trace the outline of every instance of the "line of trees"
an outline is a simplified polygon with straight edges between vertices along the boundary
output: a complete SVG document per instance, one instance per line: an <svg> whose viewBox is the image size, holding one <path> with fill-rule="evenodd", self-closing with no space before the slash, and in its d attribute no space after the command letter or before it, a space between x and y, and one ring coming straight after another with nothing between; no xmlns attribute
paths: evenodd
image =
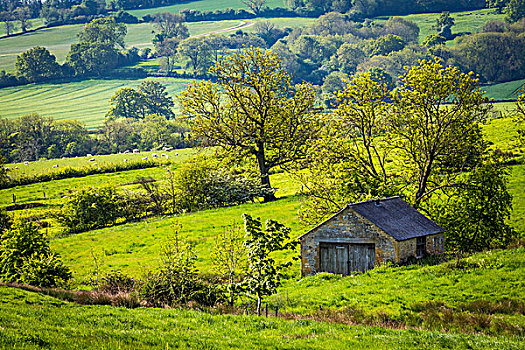
<svg viewBox="0 0 525 350"><path fill-rule="evenodd" d="M187 127L178 121L168 121L165 117L154 114L148 115L143 119L120 119L116 120L106 119L104 125L100 127L95 135L91 135L84 124L74 121L56 121L49 117L44 117L34 113L12 120L0 119L1 155L9 162L31 161L46 158L50 159L64 157L84 156L88 154L108 154L122 152L136 149L156 149L164 147L184 148L192 144L186 139Z"/></svg>

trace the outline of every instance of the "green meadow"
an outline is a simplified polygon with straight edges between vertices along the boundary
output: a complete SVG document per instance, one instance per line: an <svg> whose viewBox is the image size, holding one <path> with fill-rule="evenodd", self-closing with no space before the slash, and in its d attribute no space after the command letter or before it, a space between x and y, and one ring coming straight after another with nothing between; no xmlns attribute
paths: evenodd
<svg viewBox="0 0 525 350"><path fill-rule="evenodd" d="M77 120L84 123L90 129L94 129L102 125L105 116L110 106L109 100L118 89L125 87L135 88L145 79L90 79L77 81L57 83L33 84L0 89L0 116L4 118L13 119L29 113L37 113L41 115L51 117L57 120ZM147 79L163 81L169 94L173 96L185 88L191 80L170 78L149 78Z"/></svg>
<svg viewBox="0 0 525 350"><path fill-rule="evenodd" d="M481 9L481 10L458 12L452 12L450 16L454 18L455 24L451 29L453 34L466 33L477 33L481 32L485 23L491 20L496 20L503 21L505 14L496 14L493 9ZM436 33L436 31L431 27L436 24L436 19L439 17L440 13L429 13L425 14L413 14L404 16L400 16L416 23L420 27L419 42L422 43L428 35ZM447 44L453 45L453 41L451 41ZM381 20L385 20L387 18L381 18Z"/></svg>
<svg viewBox="0 0 525 350"><path fill-rule="evenodd" d="M233 222L240 222L242 213L246 212L264 219L275 219L291 227L293 235L299 236L309 227L298 220L297 214L302 204L302 197L298 196L301 190L299 183L285 173L278 173L271 176L272 185L278 189L276 194L281 199L272 203L250 203L240 206L195 212L179 216L155 217L139 222L116 226L65 237L57 237L52 240L53 248L60 252L67 264L71 266L77 277L81 279L89 275L93 268L91 250L104 257L105 263L102 268L105 271L117 269L139 276L144 268L158 264L160 250L178 224L182 225L181 235L195 243L199 258L198 267L207 272L211 271L210 261L216 235ZM90 186L115 185L121 188L135 189L138 185L126 185L141 176L162 179L165 174L165 166L153 168L94 175L15 187L0 191L0 207L12 204L13 194L19 204L35 202L44 203L43 207L17 212L22 216L42 214L59 207L67 193L76 189ZM491 147L523 154L522 150L516 146L517 128L512 118L490 119L483 127L484 135L493 143ZM514 198L511 219L512 226L522 231L525 226L525 198L522 194L522 190L525 186L525 164L510 166L509 189ZM82 167L89 162L87 157L32 162L27 165L11 163L10 168L18 167L27 174L35 174L52 170L52 165ZM144 152L137 155L126 154L96 157L97 162L117 163L133 157L150 155ZM193 150L177 150L170 153L170 161L175 162L169 167L175 167L192 154ZM61 232L61 227L53 225L47 229L50 236L55 236ZM180 156L172 156L175 151Z"/></svg>
<svg viewBox="0 0 525 350"><path fill-rule="evenodd" d="M519 349L523 347L523 339L515 336L501 336L493 337L481 335L449 334L441 332L344 325L335 323L317 322L306 319L289 321L278 318L263 318L251 316L214 315L198 311L179 309L129 309L104 306L80 306L35 293L7 287L0 287L0 348L30 349L46 348L59 349L86 348L125 349L217 349L221 348L238 349L439 349L447 348L462 349Z"/></svg>
<svg viewBox="0 0 525 350"><path fill-rule="evenodd" d="M45 28L19 36L0 39L0 70L5 70L8 72L15 72L15 67L16 57L23 52L37 46L44 46L53 54L57 57L57 61L61 63L64 61L70 48L70 45L77 42L77 33L81 31L83 26L81 23L76 25L67 25L49 28ZM139 48L149 47L153 48L152 41L154 28L152 23L127 24L128 33L125 39L126 47L130 47L135 46ZM224 21L216 21L198 22L186 23L191 35L198 35L224 29L235 27L244 21L238 20L228 20Z"/></svg>
<svg viewBox="0 0 525 350"><path fill-rule="evenodd" d="M223 0L219 1L215 0L190 0L182 3L168 6L154 8L131 10L127 12L141 19L145 14L152 14L165 12L178 13L182 10L187 9L191 9L201 11L210 11L221 10L229 8L236 9L244 9L248 11L247 6L240 1L242 0ZM265 6L272 8L277 7L285 7L284 0L266 0Z"/></svg>

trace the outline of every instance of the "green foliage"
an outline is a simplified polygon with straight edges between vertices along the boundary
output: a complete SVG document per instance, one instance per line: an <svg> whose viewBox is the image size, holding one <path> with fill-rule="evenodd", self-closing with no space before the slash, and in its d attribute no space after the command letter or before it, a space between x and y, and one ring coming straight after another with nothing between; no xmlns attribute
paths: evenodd
<svg viewBox="0 0 525 350"><path fill-rule="evenodd" d="M516 102L516 121L518 125L518 130L519 140L522 145L525 145L525 87L521 89Z"/></svg>
<svg viewBox="0 0 525 350"><path fill-rule="evenodd" d="M367 44L366 49L369 56L381 55L385 56L394 51L399 51L403 49L405 45L405 43L402 38L396 35L391 34L387 34L387 35L379 37L378 39L374 40Z"/></svg>
<svg viewBox="0 0 525 350"><path fill-rule="evenodd" d="M55 217L59 223L66 227L70 233L80 232L110 225L115 223L120 214L119 203L117 194L114 188L110 187L103 187L99 188L91 187L93 188L82 189L70 195L60 210L55 213Z"/></svg>
<svg viewBox="0 0 525 350"><path fill-rule="evenodd" d="M142 119L151 114L155 114L159 116L163 116L166 120L174 116L172 109L174 103L171 97L169 97L165 86L157 81L149 80L145 80L139 85L137 90L130 88L124 88L117 90L110 100L111 107L105 116L115 118L127 118ZM156 131L161 133L161 130Z"/></svg>
<svg viewBox="0 0 525 350"><path fill-rule="evenodd" d="M64 288L69 287L68 283L72 278L72 274L70 271L69 267L65 266L56 253L35 253L23 262L23 264L20 269L20 277L17 282L47 288L55 287Z"/></svg>
<svg viewBox="0 0 525 350"><path fill-rule="evenodd" d="M395 109L389 122L392 141L398 149L400 155L405 162L407 183L416 189L412 195L413 203L417 206L441 186L453 183L453 178L443 177L444 173L450 174L449 168L456 171L467 170L485 149L477 123L487 117L486 99L478 85L478 80L472 72L468 74L462 73L455 67L443 67L440 61L422 61L420 65L409 69L401 80L403 84L394 94Z"/></svg>
<svg viewBox="0 0 525 350"><path fill-rule="evenodd" d="M213 306L223 298L216 286L203 280L199 277L195 266L196 256L192 244L179 238L179 228L175 228L172 238L169 239L162 251L163 263L160 269L157 273L150 272L144 279L139 288L139 295L153 306L174 306L187 303L191 301L204 305Z"/></svg>
<svg viewBox="0 0 525 350"><path fill-rule="evenodd" d="M525 1L523 0L509 0L504 10L505 15L505 20L509 23L514 23L519 21L523 18L525 17Z"/></svg>
<svg viewBox="0 0 525 350"><path fill-rule="evenodd" d="M387 129L386 115L391 97L387 81L383 79L374 79L369 72L352 78L344 88L334 94L337 107L332 115L326 115L325 126L320 137L311 143L307 156L308 172L303 172L300 168L296 172L308 194L307 203L301 211L301 218L312 223L320 221L327 213L338 211L345 204L367 198L378 196L387 196L395 193L395 183L387 168L388 150L388 143L383 136Z"/></svg>
<svg viewBox="0 0 525 350"><path fill-rule="evenodd" d="M451 52L461 66L474 71L478 73L484 81L493 82L500 82L512 80L525 76L525 59L522 54L525 49L525 36L519 33L519 29L515 30L507 30L501 33L496 32L482 33L465 36L457 40L457 45Z"/></svg>
<svg viewBox="0 0 525 350"><path fill-rule="evenodd" d="M515 234L507 223L510 216L512 205L512 198L507 189L506 180L507 170L500 165L491 163L481 165L473 170L468 180L464 185L455 188L447 194L450 199L439 205L431 211L437 221L446 231L445 241L447 250L455 250L465 252L480 251L486 249L505 247L510 243Z"/></svg>
<svg viewBox="0 0 525 350"><path fill-rule="evenodd" d="M100 75L110 69L115 68L118 64L119 54L117 47L124 48L124 38L127 32L126 25L122 23L116 23L114 18L109 17L105 18L98 18L86 25L78 35L79 43L71 45L71 49L66 59L66 63L73 69L76 75Z"/></svg>
<svg viewBox="0 0 525 350"><path fill-rule="evenodd" d="M243 158L247 155L254 157L257 162L262 185L270 188L269 171L276 166L283 166L302 157L305 141L314 136L316 132L315 112L315 94L311 86L307 84L291 86L290 75L281 68L279 56L270 51L251 48L244 51L228 55L210 69L210 73L215 76L217 82L205 81L190 85L180 96L183 117L188 118L195 137L219 146L229 152ZM274 195L267 195L265 201L274 199Z"/></svg>
<svg viewBox="0 0 525 350"><path fill-rule="evenodd" d="M50 287L63 286L72 276L68 267L64 266L56 254L51 252L48 241L33 223L22 220L17 220L10 229L5 229L0 232L0 279L5 282L17 282L35 285L35 286Z"/></svg>
<svg viewBox="0 0 525 350"><path fill-rule="evenodd" d="M15 66L17 75L24 78L29 82L40 82L52 78L58 78L61 74L61 67L56 61L56 57L49 52L46 48L37 46L25 52L18 56Z"/></svg>
<svg viewBox="0 0 525 350"><path fill-rule="evenodd" d="M262 299L275 293L280 285L282 276L281 271L290 265L290 263L277 263L271 254L278 251L293 249L297 242L289 241L290 229L274 220L267 220L264 230L259 218L253 219L249 214L243 214L246 235L244 244L247 252L247 267L245 276L240 284L247 294L257 299L257 314L261 316Z"/></svg>
<svg viewBox="0 0 525 350"><path fill-rule="evenodd" d="M189 212L209 208L214 208L240 204L273 194L274 190L261 185L257 179L247 177L240 175L233 175L223 168L219 168L217 163L211 159L204 157L197 157L185 163L173 173L169 172L167 178L164 191L166 192L168 199L168 205L172 212Z"/></svg>
<svg viewBox="0 0 525 350"><path fill-rule="evenodd" d="M190 37L180 42L178 48L178 53L181 58L188 60L187 67L191 67L194 74L201 75L205 74L208 70L212 64L212 60L211 49L205 37Z"/></svg>
<svg viewBox="0 0 525 350"><path fill-rule="evenodd" d="M244 235L241 227L233 223L232 225L225 227L223 231L217 235L212 258L215 272L219 275L220 280L223 285L227 296L229 305L233 306L238 296L243 291L239 283L246 270L247 258L246 248L244 244Z"/></svg>

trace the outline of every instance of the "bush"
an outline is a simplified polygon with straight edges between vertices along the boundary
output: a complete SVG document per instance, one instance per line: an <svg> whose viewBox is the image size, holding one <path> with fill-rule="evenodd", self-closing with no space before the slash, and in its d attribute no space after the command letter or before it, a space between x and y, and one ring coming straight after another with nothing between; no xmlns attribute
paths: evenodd
<svg viewBox="0 0 525 350"><path fill-rule="evenodd" d="M147 301L151 306L173 306L183 304L190 302L196 302L202 305L212 306L223 300L223 296L217 284L207 282L199 277L195 266L196 256L192 245L184 241L179 240L177 229L174 238L163 248L163 265L158 273L150 272L145 276L144 280L139 288L139 295Z"/></svg>
<svg viewBox="0 0 525 350"><path fill-rule="evenodd" d="M105 275L102 279L101 284L98 288L99 291L113 294L124 293L128 293L133 291L137 283L135 279L122 273L118 271L114 271Z"/></svg>
<svg viewBox="0 0 525 350"><path fill-rule="evenodd" d="M110 187L103 187L101 188L93 188L83 189L73 193L62 207L60 211L54 214L55 217L59 223L67 227L70 233L80 232L103 227L114 224L120 215L119 202L118 196L114 188Z"/></svg>
<svg viewBox="0 0 525 350"><path fill-rule="evenodd" d="M181 166L176 173L168 175L168 198L174 212L181 212L220 207L242 204L247 202L274 192L274 189L269 189L261 185L258 179L246 177L241 175L234 175L224 169L219 169L217 164L210 160L204 157L202 158L195 158Z"/></svg>
<svg viewBox="0 0 525 350"><path fill-rule="evenodd" d="M71 280L72 275L68 267L63 264L63 263L56 254L52 253L35 254L25 260L20 270L20 277L19 282L36 286L49 288L54 287L64 288L68 286L67 282Z"/></svg>
<svg viewBox="0 0 525 350"><path fill-rule="evenodd" d="M0 237L0 279L5 282L20 282L45 287L55 287L65 285L72 277L69 269L62 264L57 255L51 252L48 242L44 236L33 223L25 221L16 221L11 228L3 231Z"/></svg>

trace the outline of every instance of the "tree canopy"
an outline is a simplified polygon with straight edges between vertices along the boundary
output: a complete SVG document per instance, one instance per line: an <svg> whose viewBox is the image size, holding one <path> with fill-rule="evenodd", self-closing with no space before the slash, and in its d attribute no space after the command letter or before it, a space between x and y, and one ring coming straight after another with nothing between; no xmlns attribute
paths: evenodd
<svg viewBox="0 0 525 350"><path fill-rule="evenodd" d="M305 84L292 86L289 74L281 68L279 57L271 51L251 48L224 57L209 70L217 82L204 81L192 83L180 96L182 117L188 119L194 136L212 145L218 145L228 152L238 156L247 155L255 158L262 184L270 187L269 171L276 166L283 166L303 156L306 141L316 134L315 110L315 93L311 85ZM274 199L273 194L265 197L266 201Z"/></svg>
<svg viewBox="0 0 525 350"><path fill-rule="evenodd" d="M49 52L46 48L38 46L24 52L18 56L15 64L17 75L24 78L29 82L39 82L51 78L55 78L61 75L61 67L56 61L56 57Z"/></svg>

